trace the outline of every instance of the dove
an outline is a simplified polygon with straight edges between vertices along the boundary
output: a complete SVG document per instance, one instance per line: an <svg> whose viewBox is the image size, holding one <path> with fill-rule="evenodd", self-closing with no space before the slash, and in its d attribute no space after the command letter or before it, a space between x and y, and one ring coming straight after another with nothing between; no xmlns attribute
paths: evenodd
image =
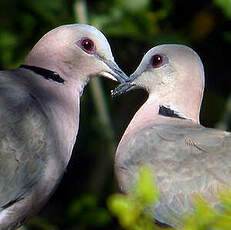
<svg viewBox="0 0 231 230"><path fill-rule="evenodd" d="M21 66L13 70L0 71L0 230L14 229L20 226L30 217L34 215L42 208L54 191L60 181L69 161L78 131L79 124L80 100L84 87L93 76L105 77L115 81L125 82L126 76L115 62L108 41L100 31L90 25L78 24L71 24L58 27L45 34L32 49Z"/></svg>
<svg viewBox="0 0 231 230"><path fill-rule="evenodd" d="M228 132L205 127L200 124L199 117L205 83L204 76L204 69L200 58L197 53L187 46L181 45L168 44L154 47L146 53L136 71L130 76L129 80L123 83L113 91L114 96L124 93L132 89L141 88L148 92L148 98L146 101L136 113L125 131L118 146L115 157L115 173L119 187L122 192L127 194L131 191L138 176L139 168L144 164L150 167L155 179L160 195L159 200L147 210L148 214L159 223L173 227L178 227L182 226L182 216L188 215L194 211L194 200L196 195L202 196L214 207L219 208L220 205L217 193L226 188L230 188L231 168L231 134Z"/></svg>

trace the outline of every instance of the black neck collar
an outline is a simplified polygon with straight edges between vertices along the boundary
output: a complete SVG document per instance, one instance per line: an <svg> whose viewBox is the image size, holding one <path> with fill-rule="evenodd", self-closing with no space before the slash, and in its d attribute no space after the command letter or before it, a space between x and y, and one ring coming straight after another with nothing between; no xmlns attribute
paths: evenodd
<svg viewBox="0 0 231 230"><path fill-rule="evenodd" d="M23 68L28 69L40 75L46 79L48 80L50 79L56 82L64 84L64 79L62 79L58 73L47 69L35 66L23 65L21 65L20 68Z"/></svg>
<svg viewBox="0 0 231 230"><path fill-rule="evenodd" d="M178 112L174 110L170 109L170 108L163 105L161 105L159 106L159 110L158 114L164 116L169 117L182 119L186 119L187 118L183 116Z"/></svg>

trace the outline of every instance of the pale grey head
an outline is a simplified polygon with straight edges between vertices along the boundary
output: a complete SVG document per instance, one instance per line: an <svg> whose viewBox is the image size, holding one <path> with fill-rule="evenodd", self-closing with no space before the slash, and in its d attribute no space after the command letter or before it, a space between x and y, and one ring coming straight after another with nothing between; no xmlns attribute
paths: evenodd
<svg viewBox="0 0 231 230"><path fill-rule="evenodd" d="M199 118L199 114L204 88L204 69L200 58L195 51L188 47L183 45L160 45L151 49L146 53L136 71L131 75L129 80L125 83L121 84L118 88L113 91L113 95L117 95L128 91L135 88L143 88L148 91L150 97L154 97L159 100L159 104L165 104L177 108L189 118L197 122Z"/></svg>
<svg viewBox="0 0 231 230"><path fill-rule="evenodd" d="M26 65L41 67L54 71L61 75L66 80L76 80L76 78L82 81L86 81L86 78L93 76L101 76L122 82L124 82L127 77L114 61L110 46L107 40L103 34L93 26L82 24L72 24L58 27L45 34L35 46L27 57L24 63Z"/></svg>

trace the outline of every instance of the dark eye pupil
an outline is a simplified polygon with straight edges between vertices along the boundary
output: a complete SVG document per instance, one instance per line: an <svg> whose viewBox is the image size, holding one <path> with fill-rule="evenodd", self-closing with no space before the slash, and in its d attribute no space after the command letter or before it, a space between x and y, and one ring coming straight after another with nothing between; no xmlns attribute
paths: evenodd
<svg viewBox="0 0 231 230"><path fill-rule="evenodd" d="M162 64L163 60L161 55L154 55L153 58L152 63L153 67L158 67Z"/></svg>
<svg viewBox="0 0 231 230"><path fill-rule="evenodd" d="M82 46L85 50L89 51L93 50L94 46L93 42L91 40L87 39L82 41Z"/></svg>

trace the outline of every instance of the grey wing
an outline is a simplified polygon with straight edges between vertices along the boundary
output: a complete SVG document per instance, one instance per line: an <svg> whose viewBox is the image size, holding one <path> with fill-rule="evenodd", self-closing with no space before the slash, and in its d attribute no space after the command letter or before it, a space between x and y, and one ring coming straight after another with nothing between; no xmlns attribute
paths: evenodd
<svg viewBox="0 0 231 230"><path fill-rule="evenodd" d="M128 191L130 186L129 181L133 181L139 167L145 163L150 165L155 175L158 187L162 194L160 200L152 211L155 212L155 218L161 222L176 226L180 223L178 217L192 210L194 195L199 193L205 196L212 204L216 205L217 200L216 193L219 189L230 185L231 165L231 137L229 133L203 127L199 125L186 125L160 125L147 128L137 134L128 144L127 150L122 154L119 153L116 164L117 175L121 186L123 190Z"/></svg>
<svg viewBox="0 0 231 230"><path fill-rule="evenodd" d="M43 172L48 153L51 149L53 140L51 134L52 130L49 124L49 120L44 112L42 107L36 99L30 93L26 88L15 81L9 81L10 77L9 73L7 78L2 71L0 74L0 209L3 209L9 206L18 200L22 199L38 181Z"/></svg>

